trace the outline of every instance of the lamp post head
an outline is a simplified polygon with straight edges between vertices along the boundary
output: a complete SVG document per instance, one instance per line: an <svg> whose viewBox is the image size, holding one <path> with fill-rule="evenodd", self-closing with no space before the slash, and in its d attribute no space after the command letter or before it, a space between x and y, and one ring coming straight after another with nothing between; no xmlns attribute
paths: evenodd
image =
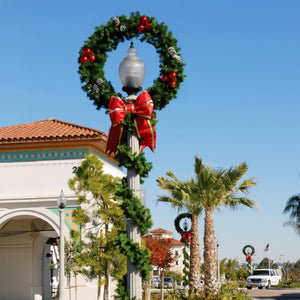
<svg viewBox="0 0 300 300"><path fill-rule="evenodd" d="M61 192L58 198L57 197L57 202L60 209L66 208L65 207L67 202L67 198L65 196L63 192L63 190L61 190Z"/></svg>
<svg viewBox="0 0 300 300"><path fill-rule="evenodd" d="M128 56L124 58L119 67L119 75L121 82L123 85L123 90L130 95L135 95L142 90L141 86L144 80L145 76L145 66L139 57L135 56L137 52L133 45L133 42L131 42L131 46L127 52Z"/></svg>

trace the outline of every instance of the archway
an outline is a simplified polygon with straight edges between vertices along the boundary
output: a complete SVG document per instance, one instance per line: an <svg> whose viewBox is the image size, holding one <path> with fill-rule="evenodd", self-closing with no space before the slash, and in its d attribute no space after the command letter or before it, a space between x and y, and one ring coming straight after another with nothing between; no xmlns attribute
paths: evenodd
<svg viewBox="0 0 300 300"><path fill-rule="evenodd" d="M32 210L14 210L0 217L0 256L1 260L0 277L0 300L51 300L51 271L48 267L51 263L52 256L50 243L58 237L58 217L54 214L49 216L49 212L40 212Z"/></svg>

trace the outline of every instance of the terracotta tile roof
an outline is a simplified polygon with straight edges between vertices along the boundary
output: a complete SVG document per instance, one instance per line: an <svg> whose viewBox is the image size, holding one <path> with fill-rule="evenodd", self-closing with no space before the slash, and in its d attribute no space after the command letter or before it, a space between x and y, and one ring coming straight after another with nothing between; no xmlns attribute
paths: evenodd
<svg viewBox="0 0 300 300"><path fill-rule="evenodd" d="M55 119L47 119L39 121L0 128L0 144L25 143L45 141L56 141L82 139L89 139L106 138L105 133L99 130L94 129L70 123L62 121Z"/></svg>
<svg viewBox="0 0 300 300"><path fill-rule="evenodd" d="M183 243L178 240L172 238L168 238L171 240L171 244L174 245L183 245ZM141 239L146 240L152 237L152 235L148 234L145 235L141 237L143 238Z"/></svg>
<svg viewBox="0 0 300 300"><path fill-rule="evenodd" d="M150 233L159 234L157 233L172 235L173 233L164 229L160 228L156 228L158 229L154 229L150 231Z"/></svg>

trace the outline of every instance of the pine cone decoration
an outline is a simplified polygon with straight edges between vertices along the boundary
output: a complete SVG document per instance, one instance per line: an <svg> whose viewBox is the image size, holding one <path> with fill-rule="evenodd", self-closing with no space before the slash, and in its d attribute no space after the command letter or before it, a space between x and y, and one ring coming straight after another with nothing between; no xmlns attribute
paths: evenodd
<svg viewBox="0 0 300 300"><path fill-rule="evenodd" d="M113 22L115 26L119 26L120 25L120 21L119 18L115 17L114 19L113 17Z"/></svg>
<svg viewBox="0 0 300 300"><path fill-rule="evenodd" d="M99 93L100 91L100 90L97 84L94 84L93 86L93 90L95 93Z"/></svg>
<svg viewBox="0 0 300 300"><path fill-rule="evenodd" d="M172 56L176 55L177 53L176 51L173 47L169 47L168 49L168 53Z"/></svg>
<svg viewBox="0 0 300 300"><path fill-rule="evenodd" d="M104 80L102 78L98 78L96 81L96 83L100 88L104 86Z"/></svg>
<svg viewBox="0 0 300 300"><path fill-rule="evenodd" d="M126 31L126 26L127 25L123 24L121 25L120 26L120 31L122 32Z"/></svg>

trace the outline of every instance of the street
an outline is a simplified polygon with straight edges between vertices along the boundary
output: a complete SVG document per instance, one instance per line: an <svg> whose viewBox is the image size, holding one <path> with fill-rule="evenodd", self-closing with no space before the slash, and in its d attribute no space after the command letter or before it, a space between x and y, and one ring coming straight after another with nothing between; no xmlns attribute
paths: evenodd
<svg viewBox="0 0 300 300"><path fill-rule="evenodd" d="M275 288L269 289L261 289L254 288L256 289L248 290L248 295L254 299L275 300L279 299L281 300L285 300L294 299L300 300L300 288L294 289L279 289Z"/></svg>

